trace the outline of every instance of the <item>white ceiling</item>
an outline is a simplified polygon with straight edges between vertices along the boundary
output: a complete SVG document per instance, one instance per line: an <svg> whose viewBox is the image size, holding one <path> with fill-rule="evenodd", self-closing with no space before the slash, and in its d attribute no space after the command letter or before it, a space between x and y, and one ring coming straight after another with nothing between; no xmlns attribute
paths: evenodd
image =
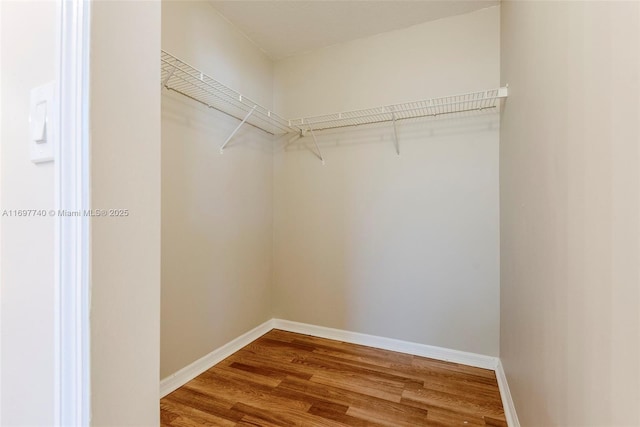
<svg viewBox="0 0 640 427"><path fill-rule="evenodd" d="M334 1L326 0L304 1L229 1L210 0L213 7L235 25L251 40L274 60L355 39L406 27L450 16L466 13L498 4L500 0L436 0L390 1L350 0Z"/></svg>

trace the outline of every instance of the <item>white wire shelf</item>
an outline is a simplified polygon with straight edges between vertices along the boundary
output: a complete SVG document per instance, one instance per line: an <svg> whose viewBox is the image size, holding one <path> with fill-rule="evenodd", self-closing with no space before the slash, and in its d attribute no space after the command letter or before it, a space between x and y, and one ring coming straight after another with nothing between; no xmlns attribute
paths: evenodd
<svg viewBox="0 0 640 427"><path fill-rule="evenodd" d="M246 123L258 128L272 135L281 135L296 132L300 129L291 128L286 120L271 111L198 70L165 51L161 51L161 77L162 87L181 94L189 98L240 120L242 124ZM238 127L220 149L222 149L239 128Z"/></svg>
<svg viewBox="0 0 640 427"><path fill-rule="evenodd" d="M293 119L288 121L289 126L304 131L314 131L387 122L392 122L423 117L434 117L442 115L494 109L499 107L500 99L507 97L508 92L507 87L437 98L351 111Z"/></svg>
<svg viewBox="0 0 640 427"><path fill-rule="evenodd" d="M228 87L165 51L161 51L161 87L181 94L191 99L236 118L241 121L220 147L221 153L239 129L246 123L273 135L295 134L294 138L290 140L289 144L305 136L309 132L313 138L316 152L311 151L324 163L324 159L320 150L314 131L389 122L393 122L395 153L400 154L396 122L402 120L487 110L499 108L501 99L507 97L508 93L507 87L411 102L389 105L373 108L350 111L287 120Z"/></svg>

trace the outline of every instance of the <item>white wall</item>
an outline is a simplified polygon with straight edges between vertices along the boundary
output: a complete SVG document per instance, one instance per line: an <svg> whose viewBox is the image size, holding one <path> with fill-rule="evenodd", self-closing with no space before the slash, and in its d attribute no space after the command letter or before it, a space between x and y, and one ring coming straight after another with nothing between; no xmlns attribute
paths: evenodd
<svg viewBox="0 0 640 427"><path fill-rule="evenodd" d="M502 2L502 80L512 88L502 118L500 150L501 174L501 356L522 425L569 426L640 426L640 250L640 2Z"/></svg>
<svg viewBox="0 0 640 427"><path fill-rule="evenodd" d="M499 84L499 6L462 15L442 19L333 46L302 55L295 56L276 62L275 71L274 110L288 118L357 109L492 88Z"/></svg>
<svg viewBox="0 0 640 427"><path fill-rule="evenodd" d="M205 1L169 1L162 2L162 49L201 70L222 83L249 97L267 108L271 106L273 94L273 72L271 60L252 42Z"/></svg>
<svg viewBox="0 0 640 427"><path fill-rule="evenodd" d="M93 218L91 224L91 392L92 426L159 426L160 270L160 153L160 114L159 67L161 3L135 1L113 2L92 2L90 84L91 204L94 209L129 209L129 217Z"/></svg>
<svg viewBox="0 0 640 427"><path fill-rule="evenodd" d="M54 261L54 219L50 217L8 217L2 216L0 312L1 333L0 374L0 423L4 426L30 425L35 426L52 425L54 420ZM28 124L30 88L55 80L55 66L56 6L54 2L2 2L0 4L1 13L0 28L1 81L0 86L2 115L0 140L1 174L1 210L24 209L50 209L54 207L54 163L35 165L30 161Z"/></svg>
<svg viewBox="0 0 640 427"><path fill-rule="evenodd" d="M238 120L165 90L162 99L162 273L161 378L171 374L272 317L271 305L273 227L273 141L271 136L250 126L241 128L221 157L218 148L238 124ZM272 64L267 57L205 2L170 2L163 2L162 48L270 108L272 101Z"/></svg>
<svg viewBox="0 0 640 427"><path fill-rule="evenodd" d="M299 147L278 152L275 159L275 313L277 317L497 356L499 346L498 115L492 114L398 124L401 158L394 155L391 124L372 129L327 132L319 138L326 161L325 167L311 153ZM275 63L275 109L287 116L318 114L499 87L499 7L495 7L350 42Z"/></svg>

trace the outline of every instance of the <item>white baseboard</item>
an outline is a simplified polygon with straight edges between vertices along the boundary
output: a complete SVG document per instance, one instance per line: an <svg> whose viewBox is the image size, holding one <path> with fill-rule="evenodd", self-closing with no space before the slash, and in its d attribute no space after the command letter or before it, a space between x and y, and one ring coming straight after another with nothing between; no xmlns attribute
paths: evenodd
<svg viewBox="0 0 640 427"><path fill-rule="evenodd" d="M507 382L506 376L499 358L490 356L405 341L326 327L279 319L271 319L267 321L162 380L160 384L160 397L163 397L175 390L256 339L273 329L277 329L367 346L425 357L487 369L495 370L506 418L509 427L520 427Z"/></svg>
<svg viewBox="0 0 640 427"><path fill-rule="evenodd" d="M161 380L160 385L160 396L161 398L167 395L229 356L252 342L272 329L273 329L273 319L271 319L222 346L169 376Z"/></svg>
<svg viewBox="0 0 640 427"><path fill-rule="evenodd" d="M422 344L377 336L302 323L279 319L273 319L273 328L330 339L362 345L420 356L487 369L495 370L498 365L499 359L495 357Z"/></svg>
<svg viewBox="0 0 640 427"><path fill-rule="evenodd" d="M495 370L500 392L506 419L509 427L521 427L516 413L515 407L509 388L505 372L502 365L501 361L498 361L498 364Z"/></svg>

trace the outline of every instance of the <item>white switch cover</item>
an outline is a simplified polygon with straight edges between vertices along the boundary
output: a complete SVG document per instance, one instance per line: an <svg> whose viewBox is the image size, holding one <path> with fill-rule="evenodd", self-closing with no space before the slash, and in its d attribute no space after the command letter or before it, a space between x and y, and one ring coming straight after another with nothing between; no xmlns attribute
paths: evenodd
<svg viewBox="0 0 640 427"><path fill-rule="evenodd" d="M37 163L49 162L54 160L54 153L53 146L54 142L53 121L54 101L54 81L41 86L31 89L29 123L29 135L30 155L32 162Z"/></svg>

